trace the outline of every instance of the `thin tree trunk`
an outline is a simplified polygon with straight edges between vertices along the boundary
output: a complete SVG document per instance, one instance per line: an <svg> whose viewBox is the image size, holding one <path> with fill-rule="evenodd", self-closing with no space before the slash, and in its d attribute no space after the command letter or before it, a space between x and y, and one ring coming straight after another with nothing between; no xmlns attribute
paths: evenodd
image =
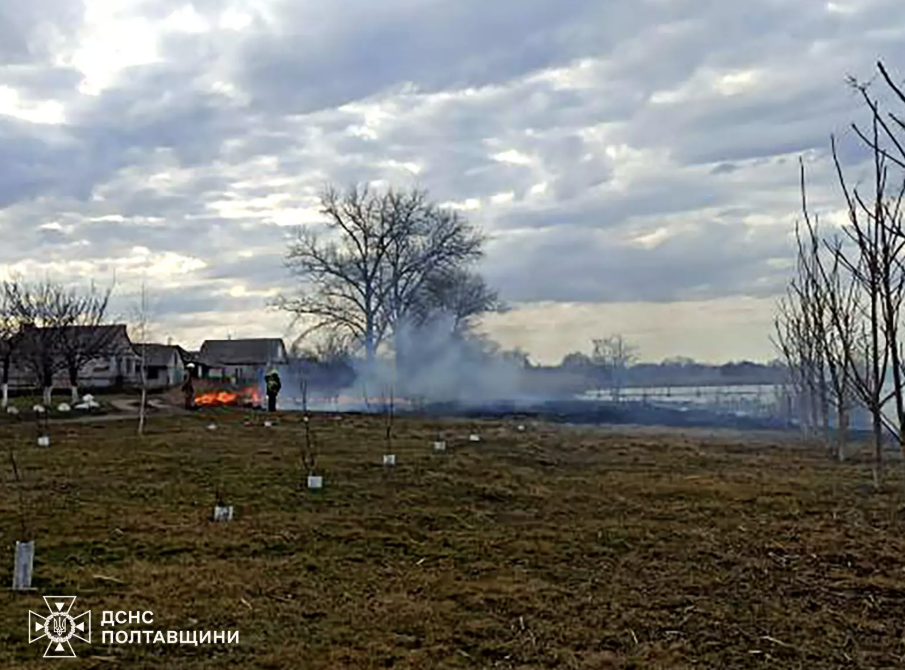
<svg viewBox="0 0 905 670"><path fill-rule="evenodd" d="M804 438L809 439L811 435L810 420L810 414L809 409L811 404L807 384L802 384L798 397L798 411L801 431Z"/></svg>
<svg viewBox="0 0 905 670"><path fill-rule="evenodd" d="M885 484L885 465L883 453L883 439L881 414L880 409L873 411L873 426L875 458L873 471L875 489L880 490Z"/></svg>
<svg viewBox="0 0 905 670"><path fill-rule="evenodd" d="M847 436L849 425L849 414L844 404L845 403L839 402L837 409L838 422L836 440L836 454L839 462L845 461L845 455L847 440Z"/></svg>
<svg viewBox="0 0 905 670"><path fill-rule="evenodd" d="M145 412L147 393L147 389L143 386L141 395L140 410L138 433L140 436L143 435L143 431L145 420Z"/></svg>
<svg viewBox="0 0 905 670"><path fill-rule="evenodd" d="M820 418L820 405L819 390L815 379L811 379L809 383L809 399L810 433L811 438L816 440L819 434ZM814 375L812 370L811 375Z"/></svg>
<svg viewBox="0 0 905 670"><path fill-rule="evenodd" d="M898 328L896 324L892 324L890 328L890 350L893 380L894 395L898 428L897 437L900 449L905 445L905 398L903 398L903 384L898 339Z"/></svg>
<svg viewBox="0 0 905 670"><path fill-rule="evenodd" d="M820 387L819 391L820 395L820 409L822 424L823 439L826 447L830 450L832 443L832 433L830 423L831 408L825 371L821 364L820 381Z"/></svg>
<svg viewBox="0 0 905 670"><path fill-rule="evenodd" d="M0 408L5 409L8 407L9 401L9 375L11 362L9 354L3 359L2 372L2 400L0 400Z"/></svg>
<svg viewBox="0 0 905 670"><path fill-rule="evenodd" d="M68 371L71 393L71 399L73 403L77 403L79 399L78 376L78 370L70 367Z"/></svg>

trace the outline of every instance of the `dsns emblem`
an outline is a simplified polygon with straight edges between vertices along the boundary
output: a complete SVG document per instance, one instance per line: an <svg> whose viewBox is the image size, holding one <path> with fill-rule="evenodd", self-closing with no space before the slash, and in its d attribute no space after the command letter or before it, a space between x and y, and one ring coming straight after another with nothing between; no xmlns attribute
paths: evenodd
<svg viewBox="0 0 905 670"><path fill-rule="evenodd" d="M70 642L73 638L90 644L91 639L90 609L74 617L72 611L76 596L43 596L50 613L45 617L29 610L29 644L47 638L49 643L43 657L54 658L77 657Z"/></svg>

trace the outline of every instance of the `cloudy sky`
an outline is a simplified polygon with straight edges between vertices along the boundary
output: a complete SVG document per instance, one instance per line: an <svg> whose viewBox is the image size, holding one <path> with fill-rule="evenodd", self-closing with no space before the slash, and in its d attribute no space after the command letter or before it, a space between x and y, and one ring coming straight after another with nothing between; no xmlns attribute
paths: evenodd
<svg viewBox="0 0 905 670"><path fill-rule="evenodd" d="M541 363L589 346L589 339L618 331L639 344L646 360L681 354L712 361L774 356L768 340L774 300L788 278L789 234L797 212L797 157L806 158L814 207L829 221L841 221L840 202L828 156L829 135L863 117L863 107L845 82L847 74L868 80L881 58L900 79L905 77L905 17L900 0L747 0L330 0L1 0L0 22L0 273L108 283L115 274L124 314L144 277L154 306L156 335L194 347L207 337L284 335L286 316L265 309L268 298L291 286L281 260L294 226L318 221L316 194L325 183L377 182L427 188L435 200L459 208L492 237L482 271L515 310L486 321L487 331L506 346L523 346ZM845 165L857 179L864 155L844 143Z"/></svg>

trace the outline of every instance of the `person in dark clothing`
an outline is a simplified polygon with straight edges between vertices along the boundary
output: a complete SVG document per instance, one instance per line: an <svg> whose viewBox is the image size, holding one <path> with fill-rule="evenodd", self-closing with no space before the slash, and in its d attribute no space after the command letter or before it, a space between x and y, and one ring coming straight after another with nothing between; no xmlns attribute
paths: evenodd
<svg viewBox="0 0 905 670"><path fill-rule="evenodd" d="M195 410L195 394L193 382L193 367L190 363L186 370L186 377L182 387L182 391L184 396L185 410Z"/></svg>
<svg viewBox="0 0 905 670"><path fill-rule="evenodd" d="M276 402L278 394L281 389L281 381L277 371L272 369L268 373L265 377L266 386L266 390L268 398L268 412L276 412Z"/></svg>

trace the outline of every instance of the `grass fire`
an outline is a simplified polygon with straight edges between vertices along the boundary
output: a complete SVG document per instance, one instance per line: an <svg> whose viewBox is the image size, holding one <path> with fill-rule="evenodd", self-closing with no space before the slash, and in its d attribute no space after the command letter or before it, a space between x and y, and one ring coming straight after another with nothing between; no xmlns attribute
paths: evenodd
<svg viewBox="0 0 905 670"><path fill-rule="evenodd" d="M261 407L261 398L256 388L250 387L234 391L226 390L212 391L208 391L195 395L194 401L196 406L201 407L227 407L231 406L250 407Z"/></svg>

